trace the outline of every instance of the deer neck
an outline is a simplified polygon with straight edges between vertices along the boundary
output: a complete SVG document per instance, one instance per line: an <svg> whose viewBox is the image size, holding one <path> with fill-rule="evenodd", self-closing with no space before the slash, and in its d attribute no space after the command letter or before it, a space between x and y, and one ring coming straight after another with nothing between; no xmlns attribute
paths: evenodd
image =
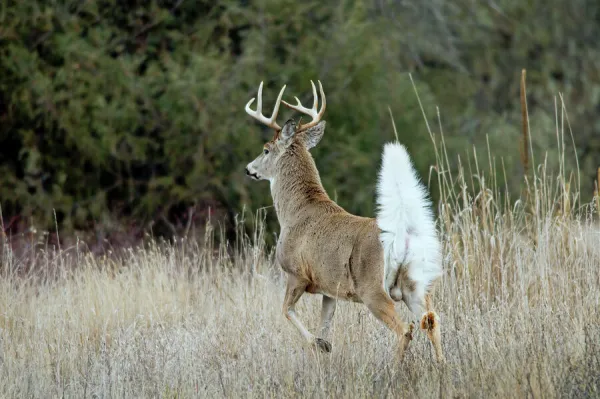
<svg viewBox="0 0 600 399"><path fill-rule="evenodd" d="M289 149L282 157L279 162L279 171L276 177L271 180L271 191L276 212L281 227L292 224L300 215L304 214L303 210L307 208L323 202L331 202L321 182L319 174L313 159L309 152L303 146L295 145Z"/></svg>

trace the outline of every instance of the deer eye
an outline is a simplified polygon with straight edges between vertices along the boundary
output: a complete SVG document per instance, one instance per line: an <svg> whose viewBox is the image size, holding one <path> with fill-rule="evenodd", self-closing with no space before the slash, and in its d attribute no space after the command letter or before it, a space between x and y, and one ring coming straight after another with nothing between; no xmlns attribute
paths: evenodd
<svg viewBox="0 0 600 399"><path fill-rule="evenodd" d="M269 152L269 150L265 148L263 151L266 156Z"/></svg>

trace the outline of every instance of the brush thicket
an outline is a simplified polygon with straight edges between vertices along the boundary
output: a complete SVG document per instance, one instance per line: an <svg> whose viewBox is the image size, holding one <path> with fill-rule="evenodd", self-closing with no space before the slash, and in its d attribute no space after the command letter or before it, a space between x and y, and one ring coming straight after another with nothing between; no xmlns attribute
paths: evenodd
<svg viewBox="0 0 600 399"><path fill-rule="evenodd" d="M443 243L445 274L435 293L447 363L438 367L423 333L415 333L403 365L395 362L395 337L360 305L339 301L332 327L333 352L327 356L304 347L298 335L281 314L284 280L265 241L264 214L256 215L251 235L238 228L236 241L216 243L221 230L208 222L203 239L182 239L172 243L149 242L146 246L98 257L88 253L80 245L70 248L51 248L32 240L32 250L18 255L12 250L10 237L2 237L0 280L0 397L115 397L257 396L401 397L541 397L594 396L600 389L600 273L600 233L590 204L583 203L578 190L578 171L565 171L563 155L558 174L551 177L547 160L530 170L522 182L526 195L515 199L496 180L503 172L502 154L488 153L484 162L475 153L465 165L461 156L450 160L441 126L438 133L429 130L437 160L429 175L433 190L439 190L438 225ZM296 309L311 330L317 331L321 298L306 294ZM564 131L557 128L557 138L563 151ZM401 305L397 306L406 320L414 320Z"/></svg>

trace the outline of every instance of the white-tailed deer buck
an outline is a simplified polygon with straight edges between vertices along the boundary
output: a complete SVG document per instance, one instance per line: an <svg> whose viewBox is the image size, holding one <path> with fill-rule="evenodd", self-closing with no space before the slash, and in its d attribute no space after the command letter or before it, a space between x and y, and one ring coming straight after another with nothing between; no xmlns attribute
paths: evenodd
<svg viewBox="0 0 600 399"><path fill-rule="evenodd" d="M414 324L405 324L395 311L395 301L402 300L415 315L422 315L420 325L426 332L433 345L438 360L444 360L442 349L438 317L432 308L431 293L434 283L442 274L440 246L426 190L419 180L405 148L400 143L387 143L384 148L377 189L378 212L375 219L351 215L329 198L323 187L314 161L309 150L318 144L324 133L326 121L321 121L326 107L325 95L320 81L319 86L322 104L318 110L318 95L314 84L311 80L314 100L312 109L304 108L296 96L297 105L282 102L288 107L311 117L311 122L298 125L290 119L281 128L276 121L285 86L281 89L271 117L267 118L262 113L262 82L259 87L256 112L250 108L255 99L249 101L245 109L249 115L275 130L274 138L265 144L262 153L246 167L246 174L257 180L269 180L274 204L281 230L276 249L276 259L288 276L283 313L299 331L307 342L326 352L331 351L331 344L325 340L334 312L336 298L364 303L374 315L395 332L399 340L400 359L412 337ZM295 313L295 305L304 292L323 295L320 337L316 337L307 330Z"/></svg>

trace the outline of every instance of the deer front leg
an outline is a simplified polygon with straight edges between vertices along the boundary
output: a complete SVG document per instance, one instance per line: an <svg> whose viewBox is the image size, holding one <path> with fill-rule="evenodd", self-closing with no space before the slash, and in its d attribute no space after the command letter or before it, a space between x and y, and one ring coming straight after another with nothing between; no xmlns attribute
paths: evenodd
<svg viewBox="0 0 600 399"><path fill-rule="evenodd" d="M331 344L323 339L317 338L306 329L296 315L295 310L295 305L304 292L308 284L307 282L301 281L294 276L289 275L287 284L286 293L283 306L283 311L284 315L298 330L309 345L314 345L324 352L331 352Z"/></svg>
<svg viewBox="0 0 600 399"><path fill-rule="evenodd" d="M321 317L321 337L326 338L329 332L330 327L333 316L335 311L336 301L334 298L324 295L323 294Z"/></svg>

